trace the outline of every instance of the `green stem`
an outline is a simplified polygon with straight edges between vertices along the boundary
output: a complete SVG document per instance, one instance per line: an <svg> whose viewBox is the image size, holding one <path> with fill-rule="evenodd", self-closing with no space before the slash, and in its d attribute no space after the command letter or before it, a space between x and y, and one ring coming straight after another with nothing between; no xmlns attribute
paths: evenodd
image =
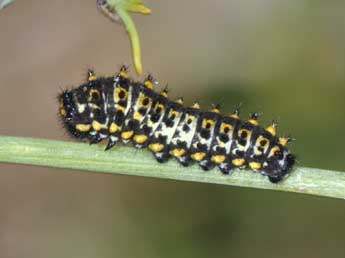
<svg viewBox="0 0 345 258"><path fill-rule="evenodd" d="M164 164L157 163L149 152L145 150L137 150L131 147L120 146L116 147L109 151L105 152L103 144L90 146L85 143L65 142L41 139L0 136L0 162L24 164L51 167L84 170L88 171L140 176L167 179L229 185L283 191L301 193L345 199L345 173L334 171L300 167L295 169L288 178L281 183L277 184L270 183L267 178L247 170L237 170L230 176L222 175L217 168L205 173L196 165L185 168L178 164L176 161L172 160Z"/></svg>
<svg viewBox="0 0 345 258"><path fill-rule="evenodd" d="M144 5L143 6L142 0L96 0L97 6L109 19L115 22L121 21L128 33L131 42L132 50L132 54L135 68L137 73L141 75L143 71L142 67L141 56L141 50L139 36L135 24L132 19L129 13L132 12L139 13L147 15L151 13L151 10Z"/></svg>
<svg viewBox="0 0 345 258"><path fill-rule="evenodd" d="M115 8L117 14L121 19L127 31L128 32L132 47L132 53L134 64L135 67L138 74L142 74L143 70L142 68L141 57L141 49L140 44L139 35L136 28L134 23L130 15L127 11L124 10L119 8Z"/></svg>

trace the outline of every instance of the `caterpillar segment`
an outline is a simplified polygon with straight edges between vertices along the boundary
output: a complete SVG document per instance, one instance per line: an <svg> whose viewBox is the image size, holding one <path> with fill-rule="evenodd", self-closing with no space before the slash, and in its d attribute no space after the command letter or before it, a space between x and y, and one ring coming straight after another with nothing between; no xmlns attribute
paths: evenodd
<svg viewBox="0 0 345 258"><path fill-rule="evenodd" d="M240 123L239 116L238 118L239 112L235 111L232 115L223 117L218 128L218 132L216 133L216 137L213 138L211 161L217 164L220 170L225 174L229 174L235 167L232 162L232 157L231 152L235 137L235 133Z"/></svg>
<svg viewBox="0 0 345 258"><path fill-rule="evenodd" d="M153 152L155 157L159 162L163 162L167 161L170 156L169 147L171 143L180 120L184 112L184 108L181 103L175 102L167 102L167 107L163 119L154 132L150 140L150 145L149 143L148 148Z"/></svg>
<svg viewBox="0 0 345 258"><path fill-rule="evenodd" d="M221 115L213 109L208 112L202 112L199 117L196 129L191 148L191 157L194 161L198 162L201 168L206 171L212 169L215 165L215 163L211 161L211 150L213 137L214 137L219 126Z"/></svg>
<svg viewBox="0 0 345 258"><path fill-rule="evenodd" d="M167 93L166 91L162 91L162 93L156 96L152 102L151 110L147 113L139 127L134 138L134 143L135 147L140 148L147 147L150 141L153 137L154 132L156 132L157 128L161 124L166 112L168 104ZM151 145L150 148L159 148L158 145Z"/></svg>
<svg viewBox="0 0 345 258"><path fill-rule="evenodd" d="M114 146L121 138L123 132L122 128L128 113L129 113L133 99L133 87L128 77L127 68L124 66L122 66L119 73L113 78L109 78L110 82L109 82L107 87L108 91L108 110L109 112L107 116L109 117L108 125L109 139L106 149L107 151Z"/></svg>
<svg viewBox="0 0 345 258"><path fill-rule="evenodd" d="M191 107L185 109L172 138L169 148L170 155L174 157L184 166L188 166L191 162L191 147L193 142L194 136L196 132L198 120L201 112L198 104L194 103Z"/></svg>
<svg viewBox="0 0 345 258"><path fill-rule="evenodd" d="M236 168L247 168L267 176L271 182L276 183L282 180L291 170L295 162L295 156L286 148L292 137L278 137L276 132L277 124L273 123L265 128L260 126L258 121L259 113L253 113L246 122L240 119L238 108L231 115L221 115L219 105L213 105L210 111L201 111L198 102L189 107L183 106L183 99L169 100L167 86L160 94L154 90L157 81L150 75L142 82L134 82L129 78L127 69L124 65L114 77L97 78L92 70L88 70L86 83L74 89L63 91L59 96L59 113L64 126L70 135L81 140L86 140L91 144L107 139L108 143L105 149L109 150L120 140L125 143L132 142L136 148L148 148L159 162L165 162L172 156L185 167L195 162L199 164L202 169L209 170L216 166L225 174L230 174Z"/></svg>

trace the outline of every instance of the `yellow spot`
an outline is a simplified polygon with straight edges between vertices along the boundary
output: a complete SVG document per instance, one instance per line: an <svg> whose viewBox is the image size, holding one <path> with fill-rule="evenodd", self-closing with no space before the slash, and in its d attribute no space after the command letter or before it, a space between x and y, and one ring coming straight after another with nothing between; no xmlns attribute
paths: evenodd
<svg viewBox="0 0 345 258"><path fill-rule="evenodd" d="M99 99L100 98L100 94L98 90L94 89L91 89L89 92L89 96L88 100L91 101L94 97L95 94L97 96L94 98L98 98Z"/></svg>
<svg viewBox="0 0 345 258"><path fill-rule="evenodd" d="M107 125L101 124L95 120L92 122L92 126L95 131L99 131L103 128L104 129L108 128L105 126Z"/></svg>
<svg viewBox="0 0 345 258"><path fill-rule="evenodd" d="M253 119L249 119L247 122L253 125L258 126L258 124L259 124L257 120Z"/></svg>
<svg viewBox="0 0 345 258"><path fill-rule="evenodd" d="M231 132L232 128L232 125L224 123L221 125L221 132L223 133L227 133Z"/></svg>
<svg viewBox="0 0 345 258"><path fill-rule="evenodd" d="M145 143L148 139L149 138L145 135L135 135L134 137L134 141L139 144L141 144Z"/></svg>
<svg viewBox="0 0 345 258"><path fill-rule="evenodd" d="M128 95L128 93L126 89L117 87L118 88L115 88L114 94L113 98L114 96L114 102L117 103L121 100L126 100ZM123 95L123 96L121 99L120 96Z"/></svg>
<svg viewBox="0 0 345 258"><path fill-rule="evenodd" d="M171 155L172 155L176 157L180 157L184 155L186 151L183 149L175 149L171 151L170 150Z"/></svg>
<svg viewBox="0 0 345 258"><path fill-rule="evenodd" d="M114 133L118 131L119 130L119 126L114 123L112 123L109 128L109 133Z"/></svg>
<svg viewBox="0 0 345 258"><path fill-rule="evenodd" d="M215 121L208 119L204 119L202 123L202 127L205 128L209 128L213 126L215 122Z"/></svg>
<svg viewBox="0 0 345 258"><path fill-rule="evenodd" d="M98 78L94 75L90 75L88 78L88 81L91 82L96 80Z"/></svg>
<svg viewBox="0 0 345 258"><path fill-rule="evenodd" d="M164 148L164 145L159 143L153 143L151 144L147 147L155 153L161 152Z"/></svg>
<svg viewBox="0 0 345 258"><path fill-rule="evenodd" d="M143 116L138 112L135 112L133 118L138 121L140 121L141 120Z"/></svg>
<svg viewBox="0 0 345 258"><path fill-rule="evenodd" d="M196 109L200 109L200 105L196 102L191 106L191 108Z"/></svg>
<svg viewBox="0 0 345 258"><path fill-rule="evenodd" d="M220 113L220 109L216 108L212 108L211 111L212 112L219 114Z"/></svg>
<svg viewBox="0 0 345 258"><path fill-rule="evenodd" d="M254 150L254 154L258 156L263 155L261 154L266 153L267 149L269 148L269 144L270 144L269 140L261 135L257 138L255 145L257 147Z"/></svg>
<svg viewBox="0 0 345 258"><path fill-rule="evenodd" d="M121 138L125 140L127 140L131 138L133 136L134 132L135 131L126 131L121 133Z"/></svg>
<svg viewBox="0 0 345 258"><path fill-rule="evenodd" d="M261 164L258 162L251 162L250 161L249 166L252 170L259 170L261 168Z"/></svg>
<svg viewBox="0 0 345 258"><path fill-rule="evenodd" d="M141 94L139 99L138 102L139 105L146 107L150 105L152 101L151 98L147 97L143 94Z"/></svg>
<svg viewBox="0 0 345 258"><path fill-rule="evenodd" d="M277 135L276 134L276 132L277 124L273 123L271 124L273 125L268 126L265 130L271 134L273 136Z"/></svg>
<svg viewBox="0 0 345 258"><path fill-rule="evenodd" d="M246 133L246 137L243 137L243 139L249 139L251 136L252 132L249 130L245 129L241 129L240 131L239 129L238 136L242 138L242 134L245 133Z"/></svg>
<svg viewBox="0 0 345 258"><path fill-rule="evenodd" d="M168 92L165 90L164 90L159 94L162 96L166 98L168 97Z"/></svg>
<svg viewBox="0 0 345 258"><path fill-rule="evenodd" d="M164 109L164 105L160 104L157 104L155 107L155 113L159 108L161 111L161 113Z"/></svg>
<svg viewBox="0 0 345 258"><path fill-rule="evenodd" d="M267 148L269 144L269 140L261 135L257 138L256 145L258 147ZM261 142L264 142L264 145L261 144Z"/></svg>
<svg viewBox="0 0 345 258"><path fill-rule="evenodd" d="M124 78L127 78L128 76L128 75L127 71L121 70L123 71L120 71L119 75Z"/></svg>
<svg viewBox="0 0 345 258"><path fill-rule="evenodd" d="M150 88L148 89L153 89L154 84L153 83L151 80L146 80L144 83L145 87Z"/></svg>
<svg viewBox="0 0 345 258"><path fill-rule="evenodd" d="M185 123L189 125L191 125L196 118L195 117L195 116L187 114L184 119L184 123Z"/></svg>
<svg viewBox="0 0 345 258"><path fill-rule="evenodd" d="M240 120L240 118L238 114L234 113L230 115L230 117L235 119Z"/></svg>
<svg viewBox="0 0 345 258"><path fill-rule="evenodd" d="M268 158L273 157L271 156L275 156L274 155L277 151L281 151L280 150L279 146L276 146L272 148L268 156Z"/></svg>
<svg viewBox="0 0 345 258"><path fill-rule="evenodd" d="M238 167L240 167L240 166L244 165L245 161L244 159L234 159L233 161L232 159L232 164Z"/></svg>
<svg viewBox="0 0 345 258"><path fill-rule="evenodd" d="M196 153L195 153L191 155L192 159L197 160L195 161L200 161L204 159L206 155L206 154L202 152L198 152Z"/></svg>
<svg viewBox="0 0 345 258"><path fill-rule="evenodd" d="M286 146L288 144L289 140L289 139L284 137L280 137L279 139L279 143L283 146Z"/></svg>
<svg viewBox="0 0 345 258"><path fill-rule="evenodd" d="M76 127L77 130L81 132L88 132L90 130L91 126L92 125L84 124L77 124Z"/></svg>
<svg viewBox="0 0 345 258"><path fill-rule="evenodd" d="M182 105L183 103L183 98L178 98L175 102L175 103L180 104Z"/></svg>
<svg viewBox="0 0 345 258"><path fill-rule="evenodd" d="M223 155L216 155L212 156L211 160L217 164L219 164L224 162L226 157Z"/></svg>
<svg viewBox="0 0 345 258"><path fill-rule="evenodd" d="M62 116L66 116L67 114L66 110L62 107L61 109L60 107L60 113Z"/></svg>
<svg viewBox="0 0 345 258"><path fill-rule="evenodd" d="M120 112L125 113L125 107L120 105L117 106L117 111L122 111Z"/></svg>
<svg viewBox="0 0 345 258"><path fill-rule="evenodd" d="M175 119L179 114L180 113L174 110L171 110L169 113L169 117L174 116L175 116Z"/></svg>

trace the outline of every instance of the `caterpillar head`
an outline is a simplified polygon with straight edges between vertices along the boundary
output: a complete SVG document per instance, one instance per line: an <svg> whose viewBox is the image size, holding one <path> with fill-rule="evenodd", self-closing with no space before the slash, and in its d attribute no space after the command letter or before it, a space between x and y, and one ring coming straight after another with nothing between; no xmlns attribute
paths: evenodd
<svg viewBox="0 0 345 258"><path fill-rule="evenodd" d="M83 138L86 137L85 132L84 134L83 130L78 130L78 123L82 123L82 119L80 107L78 111L78 103L77 103L72 91L66 91L68 90L64 91L58 96L58 100L60 104L59 109L59 114L64 127L67 129L68 133L75 137L79 138Z"/></svg>
<svg viewBox="0 0 345 258"><path fill-rule="evenodd" d="M276 183L280 181L290 172L292 168L295 163L295 157L294 155L290 153L290 151L280 145L276 145L278 146L273 147L270 152L267 160L265 163L264 168L263 168L265 173L269 178L269 179L272 183Z"/></svg>

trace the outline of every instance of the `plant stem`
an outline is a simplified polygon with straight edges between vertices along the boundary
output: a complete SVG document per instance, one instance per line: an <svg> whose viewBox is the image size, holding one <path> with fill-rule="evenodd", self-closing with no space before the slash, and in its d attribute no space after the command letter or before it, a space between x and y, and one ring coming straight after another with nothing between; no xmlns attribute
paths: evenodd
<svg viewBox="0 0 345 258"><path fill-rule="evenodd" d="M85 143L65 142L40 139L0 136L0 162L12 163L83 170L95 172L102 172L127 175L132 175L186 181L220 184L265 189L300 193L337 198L345 199L345 173L334 171L300 167L295 169L288 178L281 183L277 184L270 183L267 178L247 170L235 170L231 176L223 175L216 168L208 172L204 172L196 165L185 168L172 160L164 164L157 163L149 152L145 150L137 150L131 147L120 146L116 147L109 151L105 152L103 144L91 146Z"/></svg>
<svg viewBox="0 0 345 258"><path fill-rule="evenodd" d="M127 32L128 32L131 43L132 49L132 53L134 65L138 74L141 75L143 72L142 64L141 59L141 48L140 44L139 35L136 28L134 23L129 13L128 12L121 9L117 9L117 14L121 19L126 28Z"/></svg>
<svg viewBox="0 0 345 258"><path fill-rule="evenodd" d="M140 13L147 15L151 13L151 10L144 5L143 6L142 0L97 0L96 3L98 8L109 18L113 21L117 22L121 21L125 28L128 33L131 42L132 50L132 54L135 68L137 73L141 75L143 71L141 57L141 50L139 36L135 24L130 16L130 12Z"/></svg>

